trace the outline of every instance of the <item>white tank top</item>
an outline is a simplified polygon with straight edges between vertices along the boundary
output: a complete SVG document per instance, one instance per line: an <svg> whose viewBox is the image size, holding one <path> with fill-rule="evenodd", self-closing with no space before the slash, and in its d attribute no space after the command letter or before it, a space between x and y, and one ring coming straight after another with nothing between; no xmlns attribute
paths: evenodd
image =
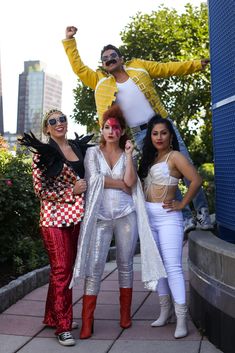
<svg viewBox="0 0 235 353"><path fill-rule="evenodd" d="M123 83L116 82L118 90L116 102L121 108L121 109L129 127L133 127L141 125L146 123L153 117L155 113L150 104L143 93L133 81L130 77L128 80Z"/></svg>

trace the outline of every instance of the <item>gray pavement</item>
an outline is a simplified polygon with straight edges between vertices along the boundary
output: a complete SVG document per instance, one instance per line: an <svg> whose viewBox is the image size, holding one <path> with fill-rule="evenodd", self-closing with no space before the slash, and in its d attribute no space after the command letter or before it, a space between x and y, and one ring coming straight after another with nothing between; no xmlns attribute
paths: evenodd
<svg viewBox="0 0 235 353"><path fill-rule="evenodd" d="M105 271L95 313L94 335L88 340L79 340L79 329L74 330L73 334L77 341L76 347L63 347L57 341L53 329L45 327L42 323L48 284L34 290L3 312L0 316L0 353L60 353L64 352L95 353L220 353L206 338L201 335L188 316L189 333L187 337L177 340L173 337L175 325L171 324L157 328L152 328L149 324L159 316L159 301L156 293L148 292L143 286L141 279L141 272L140 255L136 255L134 259L134 280L132 314L133 323L130 329L122 329L119 325L119 293L116 261L106 263ZM74 289L74 319L79 322L81 328L81 307L83 283L79 283ZM186 242L183 254L183 259L187 292L188 288L187 254L188 250Z"/></svg>

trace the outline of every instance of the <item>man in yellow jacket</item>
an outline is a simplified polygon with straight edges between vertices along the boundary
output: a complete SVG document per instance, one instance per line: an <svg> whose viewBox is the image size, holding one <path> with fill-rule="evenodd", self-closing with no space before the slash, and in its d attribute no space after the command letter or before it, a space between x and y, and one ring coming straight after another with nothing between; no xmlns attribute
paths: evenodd
<svg viewBox="0 0 235 353"><path fill-rule="evenodd" d="M63 41L64 48L70 62L72 69L85 85L91 88L95 91L95 98L98 116L100 124L101 124L103 114L113 103L117 103L121 108L138 148L142 150L143 140L146 133L147 123L156 112L162 116L170 120L166 111L153 84L152 79L157 78L166 78L172 76L181 76L194 73L205 68L209 61L208 59L202 60L193 60L181 62L174 62L162 63L137 59L133 59L125 63L119 49L112 45L105 46L101 52L102 69L100 68L95 71L84 64L81 59L79 54L74 36L77 32L77 28L73 26L66 27L66 37ZM208 204L202 187L193 201L195 209L197 212L197 219L202 229L207 230L213 228L210 219L208 208ZM184 221L185 233L196 228L196 222L189 208L184 211ZM190 160L189 154L176 126L173 124L178 139L181 152Z"/></svg>

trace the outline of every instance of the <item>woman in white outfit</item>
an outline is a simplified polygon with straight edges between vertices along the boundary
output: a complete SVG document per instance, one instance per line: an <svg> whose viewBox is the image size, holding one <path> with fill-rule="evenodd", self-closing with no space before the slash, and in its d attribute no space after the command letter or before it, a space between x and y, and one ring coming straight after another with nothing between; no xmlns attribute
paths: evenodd
<svg viewBox="0 0 235 353"><path fill-rule="evenodd" d="M182 267L183 221L182 210L193 198L196 194L202 182L201 178L194 167L178 150L178 142L173 128L170 122L156 114L149 122L143 148L143 153L139 169L139 175L144 185L144 191L146 199L146 206L151 228L166 270L167 278L161 278L158 283L157 290L159 295L160 307L160 316L151 326L162 326L169 322L173 313L172 297L174 301L174 305L177 321L176 329L174 337L179 338L186 336L188 332L187 327L187 313L185 284ZM179 180L185 177L191 182L186 193L181 201L174 200Z"/></svg>

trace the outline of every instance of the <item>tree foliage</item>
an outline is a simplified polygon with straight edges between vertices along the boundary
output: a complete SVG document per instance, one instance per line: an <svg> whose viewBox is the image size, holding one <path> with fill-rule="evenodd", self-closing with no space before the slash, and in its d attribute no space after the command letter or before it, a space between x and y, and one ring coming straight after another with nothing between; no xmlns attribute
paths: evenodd
<svg viewBox="0 0 235 353"><path fill-rule="evenodd" d="M185 7L185 11L180 15L176 10L161 6L150 14L137 13L131 20L121 33L121 37L123 44L120 48L126 61L134 57L162 62L175 61L181 61L194 59L209 58L208 14L206 4L202 3L199 7L194 7L188 3ZM212 162L211 112L210 107L210 73L208 68L205 71L181 77L173 77L166 79L159 79L154 81L156 88L160 95L171 117L176 123L183 136L184 140L190 151L193 159L198 165L204 162ZM78 122L91 128L96 120L96 113L93 92L79 83L75 93L75 99L76 103L74 113L74 117Z"/></svg>
<svg viewBox="0 0 235 353"><path fill-rule="evenodd" d="M78 82L77 87L73 90L74 94L75 102L75 107L73 111L73 117L75 121L82 125L87 126L87 131L90 132L97 129L98 127L97 117L96 112L95 100L94 95L94 91L88 87L84 85L83 84L79 79Z"/></svg>

